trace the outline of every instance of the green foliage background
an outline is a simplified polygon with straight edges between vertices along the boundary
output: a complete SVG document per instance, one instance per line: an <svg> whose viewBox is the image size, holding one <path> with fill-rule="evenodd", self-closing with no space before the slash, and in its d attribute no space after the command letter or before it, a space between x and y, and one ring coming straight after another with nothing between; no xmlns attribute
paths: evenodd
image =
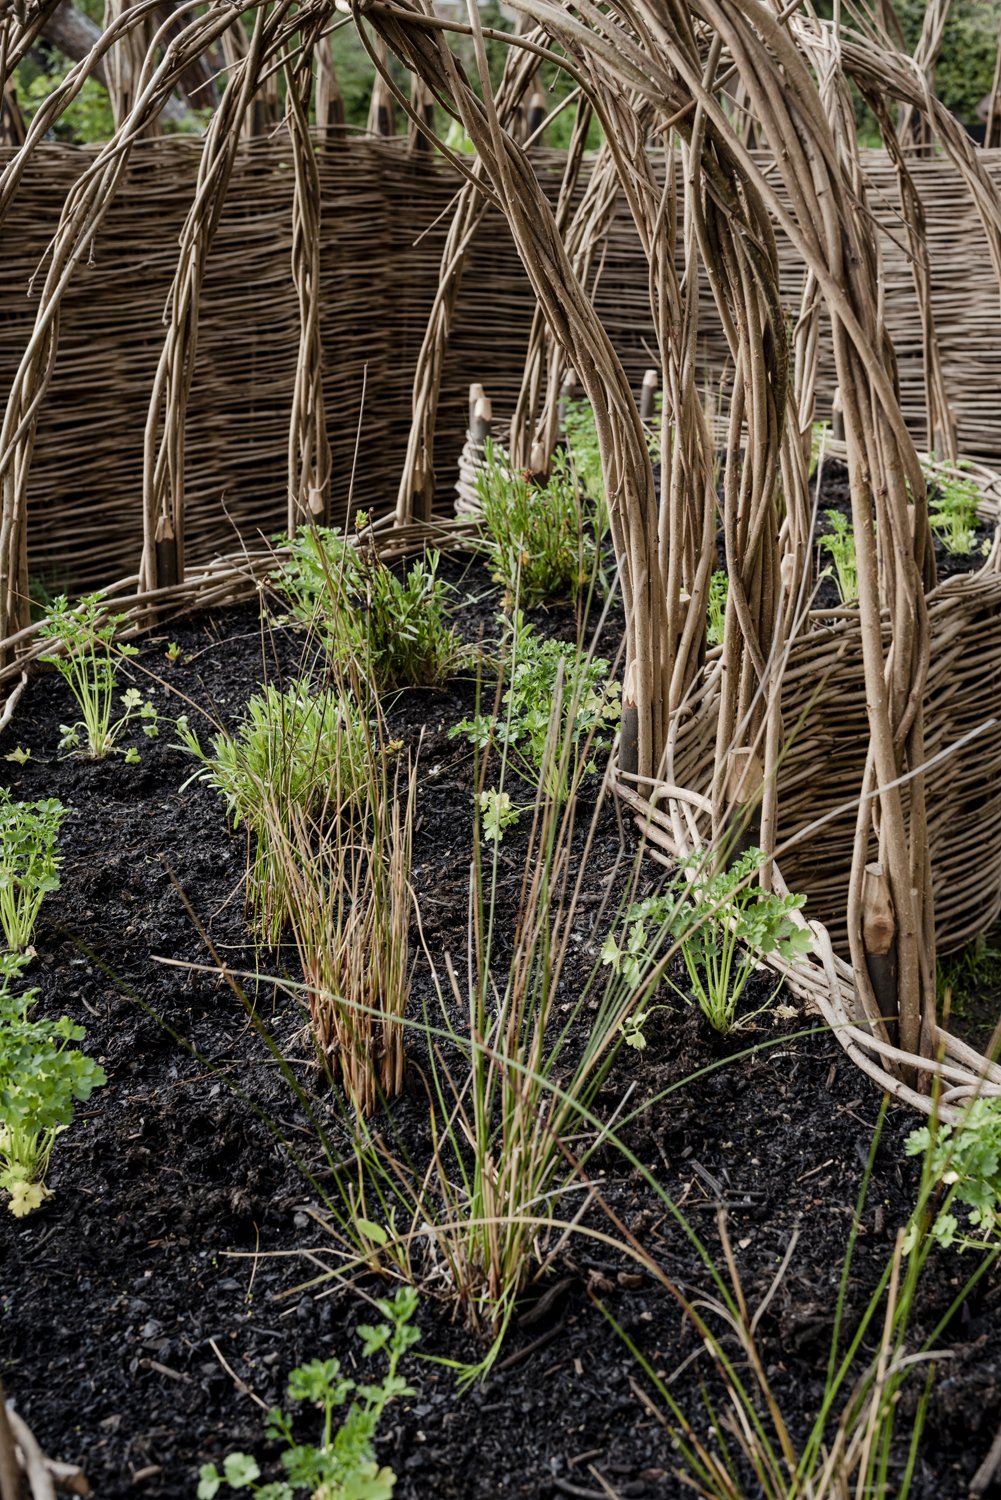
<svg viewBox="0 0 1001 1500"><path fill-rule="evenodd" d="M1001 0L953 0L940 59L936 71L936 91L946 106L966 122L975 124L977 103L991 90L1001 17ZM375 70L353 26L340 27L331 37L332 52L350 126L365 128ZM108 96L102 85L90 79L53 132L58 139L85 144L106 139L113 128ZM28 119L70 66L70 61L54 48L36 47L18 71L18 99ZM895 7L909 50L917 44L925 12L925 0L896 0ZM550 108L570 91L571 83L556 67L543 68L540 81ZM497 0L482 0L480 11L483 25L510 32L514 22ZM574 109L566 109L547 131L546 144L560 149L568 144L574 121ZM506 49L503 43L496 40L487 44L492 80L496 86L503 69ZM476 76L469 39L457 37L452 42L470 77ZM103 0L76 0L77 7L100 26L103 16ZM405 93L410 89L406 70L393 61L394 76ZM870 122L859 120L863 144L877 144ZM817 0L817 12L829 18L832 12L832 0ZM449 134L449 119L439 110L438 126L443 137ZM589 146L596 147L600 138L597 126L593 126ZM192 115L190 129L203 129L204 121ZM396 128L405 128L401 115Z"/></svg>

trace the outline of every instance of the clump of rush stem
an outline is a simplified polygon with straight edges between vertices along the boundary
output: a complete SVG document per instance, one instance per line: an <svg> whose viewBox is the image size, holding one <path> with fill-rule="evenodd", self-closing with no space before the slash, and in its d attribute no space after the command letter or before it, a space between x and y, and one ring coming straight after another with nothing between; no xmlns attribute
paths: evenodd
<svg viewBox="0 0 1001 1500"><path fill-rule="evenodd" d="M794 1257L798 1231L794 1231L769 1288L756 1309L749 1306L722 1205L716 1216L723 1261L719 1269L693 1226L647 1172L642 1173L666 1209L686 1232L711 1276L715 1290L692 1298L669 1280L657 1258L650 1256L604 1204L640 1266L677 1301L694 1328L723 1389L719 1399L700 1381L703 1411L712 1439L699 1434L696 1414L603 1307L605 1314L639 1362L651 1390L633 1384L640 1401L670 1432L678 1460L677 1481L706 1500L745 1500L751 1492L768 1500L906 1500L913 1485L937 1361L951 1356L934 1347L978 1281L997 1262L1001 1244L982 1256L967 1278L956 1278L957 1293L929 1334L919 1344L911 1333L922 1277L938 1241L930 1231L937 1189L932 1150L927 1152L915 1208L900 1228L875 1288L852 1327L845 1329L855 1248L865 1226L867 1199L889 1101L884 1095L863 1174L831 1312L832 1332L824 1376L811 1426L801 1434L788 1425L759 1326ZM907 1409L900 1398L912 1383L916 1390Z"/></svg>
<svg viewBox="0 0 1001 1500"><path fill-rule="evenodd" d="M331 1067L338 1069L355 1112L335 1146L321 1133L330 1161L338 1161L319 1221L331 1233L334 1265L298 1291L359 1268L406 1280L460 1308L465 1324L487 1342L482 1361L459 1371L463 1384L486 1374L496 1359L522 1293L551 1266L587 1211L591 1190L582 1170L605 1134L591 1107L622 1043L624 1022L635 1000L630 986L595 962L584 985L562 986L605 790L602 786L589 828L578 828L576 796L588 756L562 732L567 710L561 676L550 712L550 732L523 854L513 927L508 920L510 853L485 839L474 819L469 880L468 947L461 961L438 961L422 942L438 1001L418 1018L407 1016L407 921L416 907L407 882L415 775L373 734L370 792L349 804L348 817L293 825L285 840L292 923L307 980L302 988ZM404 1033L416 1031L429 1092L430 1157L419 1164L405 1148L395 1149L392 1117L371 1132L366 1116L402 1085ZM480 787L490 773L490 748L480 764ZM568 784L570 796L554 799L545 789ZM499 745L501 786L508 751Z"/></svg>
<svg viewBox="0 0 1001 1500"><path fill-rule="evenodd" d="M398 745L387 742L377 711L361 737L342 738L329 778L327 793L318 808L269 802L266 813L267 839L279 871L289 920L303 972L312 1034L324 1068L340 1082L356 1114L366 1116L403 1089L405 1062L403 1021L410 989L409 927L413 908L410 875L416 784L416 760L404 761Z"/></svg>
<svg viewBox="0 0 1001 1500"><path fill-rule="evenodd" d="M485 844L475 825L469 887L469 943L464 971L446 957L444 978L435 969L444 1035L469 1058L461 1075L439 1045L432 1048L434 1158L421 1195L421 1212L469 1325L490 1341L486 1358L468 1377L490 1368L525 1286L549 1266L589 1204L588 1190L577 1169L599 1142L601 1131L584 1121L621 1041L623 1006L631 1002L620 982L609 980L590 1008L597 966L572 1002L561 986L604 787L589 830L578 830L576 794L587 758L561 731L569 708L561 701L568 682L582 675L571 673L557 684L524 861L513 933L500 931L502 857L496 843ZM553 797L554 786L569 786L569 798ZM588 1017L580 1038L574 1039L576 1021ZM489 774L486 756L480 767L481 786ZM508 750L501 745L501 785Z"/></svg>
<svg viewBox="0 0 1001 1500"><path fill-rule="evenodd" d="M270 683L251 698L235 732L219 727L207 749L184 717L176 721L181 747L199 761L200 767L189 780L207 783L223 800L234 828L244 828L248 838L247 905L263 943L277 945L290 915L290 897L286 887L287 862L283 833L295 820L313 817L329 801L331 780L334 776L341 800L349 795L348 770L363 765L367 725L349 693L330 687L316 691L305 677L282 690Z"/></svg>

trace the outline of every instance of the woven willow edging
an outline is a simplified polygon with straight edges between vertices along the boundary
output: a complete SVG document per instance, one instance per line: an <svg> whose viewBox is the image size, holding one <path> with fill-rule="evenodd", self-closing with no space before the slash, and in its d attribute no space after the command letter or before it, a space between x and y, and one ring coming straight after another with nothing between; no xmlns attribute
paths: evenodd
<svg viewBox="0 0 1001 1500"><path fill-rule="evenodd" d="M221 555L199 570L191 570L183 582L167 587L137 593L138 575L129 576L95 593L101 605L99 618L120 617L118 638L125 641L154 627L195 612L228 607L258 597L265 579L287 559L288 551L276 546ZM364 535L371 536L381 559L388 561L419 553L429 546L447 548L472 536L478 529L474 523L436 515L429 522L397 527L389 517L374 522ZM7 650L13 659L0 669L0 697L7 686L0 730L10 722L27 681L28 669L42 653L54 654L59 648L52 640L39 638L39 624L35 623L0 642L0 657Z"/></svg>
<svg viewBox="0 0 1001 1500"><path fill-rule="evenodd" d="M831 1027L850 1059L891 1096L926 1113L932 1108L932 1095L912 1088L887 1069L890 1062L902 1063L941 1080L940 1108L943 1119L958 1120L965 1102L975 1095L1001 1096L1001 1068L940 1027L934 1031L939 1060L931 1062L892 1046L860 1021L853 969L837 950L845 945L844 913L868 734L858 612L846 609L810 613L805 632L792 641L781 680L782 716L791 738L778 773L779 861L771 866L776 892L806 891L811 911L821 911L822 920L793 919L813 935L814 955L792 967L770 957L759 965L784 979L790 990ZM992 551L980 570L948 579L928 595L931 653L925 702L929 839L935 892L936 934L939 951L957 948L990 927L1001 909L1001 644L1001 531L996 530ZM710 845L716 708L722 652L710 652L700 684L672 720L663 778L646 797L622 774L615 779L617 794L632 808L654 858L664 864L705 857ZM934 468L973 479L981 492L981 516L998 527L1001 522L1001 475L972 463L958 471L945 464ZM832 442L833 456L843 457L844 449Z"/></svg>
<svg viewBox="0 0 1001 1500"><path fill-rule="evenodd" d="M975 1096L1001 1097L1001 1066L990 1062L951 1033L936 1027L937 1061L928 1061L883 1042L857 1021L856 1011L857 995L851 966L835 953L828 929L819 921L808 921L799 911L791 913L796 925L811 933L815 953L791 967L773 956L759 961L757 967L782 979L790 991L831 1028L847 1055L872 1081L900 1102L926 1114L933 1108L933 1096L913 1089L887 1070L883 1063L895 1060L942 1081L937 1110L943 1120L955 1122L961 1117L965 1103ZM662 783L648 800L619 776L614 782L617 794L634 810L639 828L649 842L653 859L673 867L679 859L700 859L708 854L708 844L699 836L693 813L710 811L708 801L696 793ZM774 890L782 896L790 893L779 868L773 862L772 877Z"/></svg>

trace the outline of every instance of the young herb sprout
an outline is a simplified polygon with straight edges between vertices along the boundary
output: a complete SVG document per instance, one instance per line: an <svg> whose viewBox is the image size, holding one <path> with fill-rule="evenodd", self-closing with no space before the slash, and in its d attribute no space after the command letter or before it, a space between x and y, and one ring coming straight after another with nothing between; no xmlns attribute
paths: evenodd
<svg viewBox="0 0 1001 1500"><path fill-rule="evenodd" d="M693 881L680 878L669 892L648 898L628 908L622 942L609 933L602 948L602 961L635 986L668 940L678 943L693 997L712 1027L723 1034L747 1025L770 1004L781 983L769 998L750 1015L736 1020L737 1006L757 966L758 957L774 954L790 965L813 949L811 934L793 921L791 914L805 905L805 895L780 896L753 886L752 877L765 860L761 850L751 848L724 871L714 874L697 865ZM627 1021L625 1038L633 1047L644 1047L643 1023L651 1011L635 1012ZM682 1000L689 996L666 974L666 982Z"/></svg>
<svg viewBox="0 0 1001 1500"><path fill-rule="evenodd" d="M621 716L621 687L609 679L610 663L569 642L539 639L519 610L504 624L510 656L509 685L504 693L498 718L482 713L459 722L448 731L451 739L461 734L480 750L491 743L505 748L509 767L534 790L545 766L544 794L563 802L579 784L581 777L597 769L596 753L608 748ZM515 818L510 800L503 807L504 818L493 817L497 804L489 797L480 804L490 816L491 837L498 837ZM550 756L548 748L553 728L553 709L558 702L556 752ZM580 756L586 745L586 759Z"/></svg>
<svg viewBox="0 0 1001 1500"><path fill-rule="evenodd" d="M976 485L971 480L936 469L925 473L929 484L929 523L947 551L952 555L967 556L972 552L976 541L979 495Z"/></svg>
<svg viewBox="0 0 1001 1500"><path fill-rule="evenodd" d="M68 1043L84 1040L84 1030L64 1016L56 1021L28 1018L38 995L34 989L15 994L12 985L27 960L17 954L0 954L0 1188L7 1192L9 1212L21 1218L40 1206L52 1194L44 1183L56 1137L72 1123L76 1102L87 1101L93 1089L107 1082L100 1066Z"/></svg>
<svg viewBox="0 0 1001 1500"><path fill-rule="evenodd" d="M831 530L819 538L819 545L830 555L835 571L835 577L842 602L848 604L857 600L859 587L856 556L855 539L849 522L843 514L836 510L825 510L825 516Z"/></svg>
<svg viewBox="0 0 1001 1500"><path fill-rule="evenodd" d="M508 603L529 607L556 599L575 598L593 577L598 550L596 539L597 511L593 500L581 496L571 462L565 453L555 454L549 480L538 485L526 474L512 469L505 454L488 440L485 446L484 462L475 479L484 530L477 548L484 556L492 579L505 590Z"/></svg>
<svg viewBox="0 0 1001 1500"><path fill-rule="evenodd" d="M45 799L33 802L14 802L6 789L0 787L0 925L8 948L22 953L29 948L41 906L46 895L58 889L61 858L57 850L57 838L67 810L57 799Z"/></svg>
<svg viewBox="0 0 1001 1500"><path fill-rule="evenodd" d="M288 603L292 617L317 632L332 663L343 672L353 663L360 683L372 683L379 689L440 686L461 667L467 650L451 622L454 589L437 575L441 555L434 551L412 561L402 578L382 561L370 539L362 535L354 544L334 529L304 528L287 544L291 553L275 581Z"/></svg>
<svg viewBox="0 0 1001 1500"><path fill-rule="evenodd" d="M364 1358L384 1354L388 1368L381 1382L358 1383L344 1372L339 1359L314 1360L290 1372L287 1397L296 1403L307 1403L321 1412L321 1430L318 1444L302 1444L294 1437L292 1416L275 1407L269 1412L266 1436L283 1444L281 1461L287 1478L260 1486L261 1469L251 1455L233 1452L226 1457L221 1471L212 1463L201 1466L197 1500L213 1500L223 1486L248 1490L260 1500L290 1500L303 1490L317 1500L391 1500L397 1477L375 1457L374 1439L385 1409L391 1401L416 1394L398 1372L401 1358L421 1337L413 1323L418 1295L410 1288L400 1288L393 1299L376 1299L374 1305L385 1321L357 1328ZM333 1417L350 1401L344 1418L335 1430Z"/></svg>
<svg viewBox="0 0 1001 1500"><path fill-rule="evenodd" d="M709 646L717 646L723 643L728 587L728 576L723 570L717 570L711 575L707 608L708 623L706 640Z"/></svg>
<svg viewBox="0 0 1001 1500"><path fill-rule="evenodd" d="M75 608L70 608L65 594L53 600L39 629L40 638L55 641L64 649L43 655L40 660L53 664L68 685L83 717L78 723L61 726L60 748L72 753L81 753L92 759L103 759L115 750L128 725L138 720L146 736L153 739L158 734L157 709L136 689L130 689L121 696L122 713L114 718L114 699L118 684L117 669L119 661L138 655L138 648L115 639L124 617L107 615L98 594L84 595ZM126 754L127 762L134 763L140 758L134 745Z"/></svg>
<svg viewBox="0 0 1001 1500"><path fill-rule="evenodd" d="M483 838L496 843L500 842L506 830L517 823L520 817L520 809L514 806L508 793L491 786L479 794L478 803L482 816Z"/></svg>
<svg viewBox="0 0 1001 1500"><path fill-rule="evenodd" d="M954 1127L946 1123L918 1128L908 1136L905 1146L907 1155L927 1155L933 1179L949 1187L949 1204L938 1212L931 1226L931 1233L939 1244L946 1248L959 1238L961 1244L983 1249L1000 1244L1001 1212L1001 1097L981 1097L972 1101L959 1124ZM959 1217L952 1211L955 1206L963 1206L977 1238L960 1236Z"/></svg>
<svg viewBox="0 0 1001 1500"><path fill-rule="evenodd" d="M811 480L815 476L822 454L825 450L830 431L830 424L822 421L812 423L811 434L811 448L808 472L808 476Z"/></svg>

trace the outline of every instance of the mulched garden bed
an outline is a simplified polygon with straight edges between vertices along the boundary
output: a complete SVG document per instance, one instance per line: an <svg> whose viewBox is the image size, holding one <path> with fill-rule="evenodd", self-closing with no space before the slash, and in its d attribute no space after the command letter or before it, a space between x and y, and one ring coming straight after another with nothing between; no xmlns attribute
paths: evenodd
<svg viewBox="0 0 1001 1500"><path fill-rule="evenodd" d="M0 1369L8 1391L50 1455L82 1464L98 1496L194 1496L199 1465L241 1448L268 1460L260 1406L280 1401L289 1368L334 1353L350 1365L369 1306L350 1288L288 1294L317 1267L294 1253L323 1247L315 1194L291 1162L284 1139L322 1176L325 1162L314 1133L231 990L213 974L163 966L158 957L211 963L178 889L232 969L255 969L242 911L243 836L226 831L221 802L201 784L179 790L194 768L163 729L136 766L58 759L56 743L72 708L61 680L44 675L32 686L0 748L31 747L26 764L0 763L18 798L57 797L75 810L62 829L62 889L44 905L30 978L42 991L41 1009L78 1020L109 1077L56 1146L49 1182L56 1196L23 1222L0 1214ZM681 1205L715 1254L717 1205L722 1201L749 1305L765 1297L793 1233L796 1251L758 1330L766 1364L794 1434L806 1432L821 1395L840 1268L880 1101L829 1034L805 1020L760 1018L757 1030L719 1040L693 1009L676 1005L651 1020L645 1053L623 1049L600 1102L610 1112L629 1088L631 1109L675 1084L682 1086L629 1125L626 1141ZM594 1302L598 1298L658 1371L674 1372L698 1347L674 1301L624 1257L585 1238L574 1242L544 1287L536 1287L489 1380L458 1398L451 1370L411 1356L404 1371L418 1394L388 1408L378 1453L397 1473L399 1499L681 1495L669 1439L640 1402L641 1370ZM429 945L464 962L473 787L470 750L446 731L473 708L475 685L464 681L443 694L405 693L390 713L393 730L410 739L424 723L413 878ZM1001 1423L1001 1276L984 1277L937 1342L952 1354L940 1364L913 1493L927 1500L964 1496ZM256 610L244 608L147 637L132 674L165 715L182 712L178 691L232 723L264 674L295 676L302 642L281 629L262 633ZM920 1168L902 1149L915 1118L893 1110L879 1146L848 1292L847 1326L864 1306L914 1200ZM691 1290L708 1280L697 1255L621 1158L608 1149L594 1165L602 1195L675 1280ZM605 933L588 925L630 854L631 836L610 805L600 815L569 986L583 981ZM322 1094L292 1001L263 985L257 1002L335 1137L342 1116ZM922 1287L913 1343L930 1333L975 1265L971 1257L935 1252ZM419 1303L420 1353L471 1361L483 1351L429 1295ZM417 1081L393 1111L396 1133L418 1159L427 1148L426 1109ZM450 571L476 600L463 626L474 639L493 601L483 573ZM671 1389L703 1431L698 1389L706 1361L692 1363ZM513 909L520 874L515 836L503 855L501 909ZM261 972L280 973L289 955L260 954ZM428 974L418 962L414 996L427 994ZM177 663L165 660L168 640L182 648Z"/></svg>

